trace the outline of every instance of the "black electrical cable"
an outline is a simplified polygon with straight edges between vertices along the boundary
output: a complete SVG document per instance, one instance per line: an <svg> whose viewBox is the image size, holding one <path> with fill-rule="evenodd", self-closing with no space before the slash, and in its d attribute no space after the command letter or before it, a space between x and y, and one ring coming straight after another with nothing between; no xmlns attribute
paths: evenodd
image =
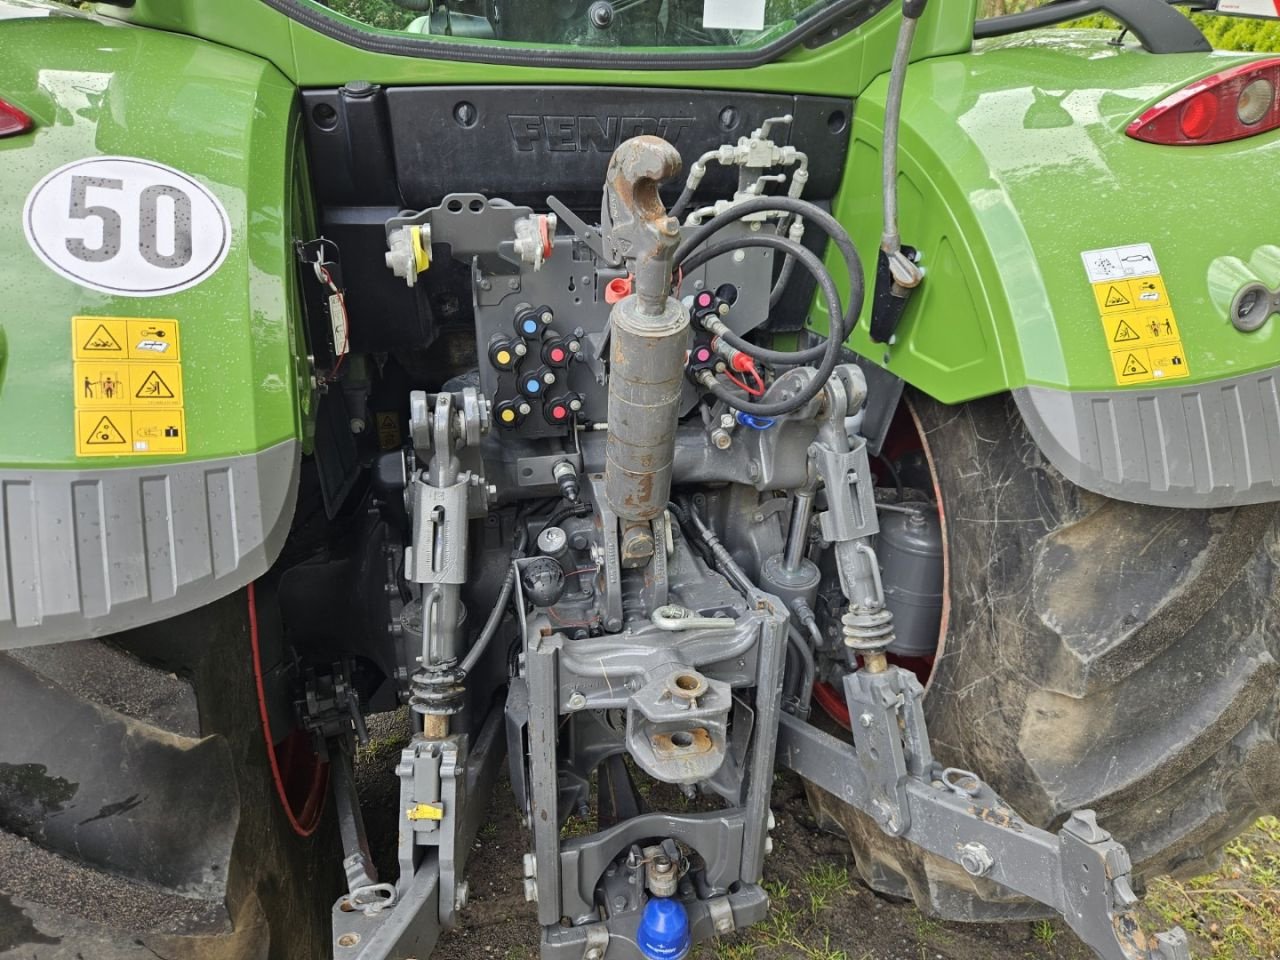
<svg viewBox="0 0 1280 960"><path fill-rule="evenodd" d="M824 388L840 359L842 338L830 335L823 345L823 356L814 376L793 396L787 399L769 402L752 402L740 399L713 379L708 379L703 383L706 389L733 409L756 416L771 417L782 415L798 409L814 397ZM830 275L812 253L795 242L773 235L748 235L708 246L687 259L691 269L713 258L743 247L770 247L776 249L794 248L791 252L813 273L826 300L828 310L837 324L843 326L842 313L838 292Z"/></svg>
<svg viewBox="0 0 1280 960"><path fill-rule="evenodd" d="M895 485L897 490L898 502L901 503L905 502L905 488L899 472L893 463L885 456L881 453L875 454L875 459L885 467Z"/></svg>
<svg viewBox="0 0 1280 960"><path fill-rule="evenodd" d="M816 255L795 241L771 234L752 234L710 245L689 256L681 267L687 270L693 270L718 256L747 247L764 247L784 251L792 262L800 262L821 286L824 279L831 281L830 275ZM798 351L777 351L754 344L729 331L719 334L720 339L760 361L798 366L827 356L831 342L842 344L856 318L852 313L836 312L829 338L821 344ZM838 310L839 300L837 290L836 301Z"/></svg>

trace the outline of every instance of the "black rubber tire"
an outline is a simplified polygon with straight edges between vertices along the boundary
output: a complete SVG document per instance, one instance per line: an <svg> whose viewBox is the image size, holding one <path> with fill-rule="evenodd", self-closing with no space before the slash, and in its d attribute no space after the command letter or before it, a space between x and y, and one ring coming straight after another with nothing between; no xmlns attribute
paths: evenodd
<svg viewBox="0 0 1280 960"><path fill-rule="evenodd" d="M1280 808L1280 751L1277 747L1280 659L1280 503L1210 511L1139 506L1094 495L1068 482L1042 457L1008 395L949 407L916 393L906 397L925 441L945 517L948 603L942 648L924 698L934 752L943 763L974 771L992 784L1019 813L1034 824L1056 829L1073 809L1093 808L1101 824L1128 846L1137 876L1204 871L1221 847L1259 815ZM810 788L816 811L849 834L860 874L876 890L913 900L926 911L948 919L983 920L1041 917L1045 910L880 832L872 822L832 797Z"/></svg>
<svg viewBox="0 0 1280 960"><path fill-rule="evenodd" d="M251 656L246 599L243 591L186 616L106 641L93 640L0 653L0 697L10 735L0 731L0 959L45 960L310 960L330 956L329 913L341 867L330 816L306 840L293 834L275 791L262 732Z"/></svg>

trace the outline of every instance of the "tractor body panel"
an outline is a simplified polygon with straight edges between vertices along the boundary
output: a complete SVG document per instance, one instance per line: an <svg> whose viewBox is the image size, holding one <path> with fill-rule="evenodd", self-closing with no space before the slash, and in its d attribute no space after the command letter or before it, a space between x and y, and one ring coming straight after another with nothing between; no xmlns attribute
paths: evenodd
<svg viewBox="0 0 1280 960"><path fill-rule="evenodd" d="M1233 327L1229 313L1234 295L1247 283L1280 284L1278 237L1265 215L1280 154L1280 132L1209 146L1161 146L1129 138L1124 130L1142 111L1190 82L1249 60L1247 55L1220 53L1153 56L1134 46L1108 46L1103 32L1054 30L979 45L977 52L915 64L906 83L900 158L903 240L923 251L926 280L909 303L892 344L872 342L865 321L852 333L851 348L931 395L953 404L1010 389L1044 453L1074 483L1118 499L1172 506L1210 507L1273 500L1280 496L1280 407L1277 398L1280 329L1273 320L1249 333ZM883 79L858 99L849 167L836 211L864 252L877 246Z"/></svg>
<svg viewBox="0 0 1280 960"><path fill-rule="evenodd" d="M0 499L6 521L0 535L0 647L104 634L192 609L241 586L265 570L282 544L291 520L300 459L306 352L297 335L291 224L296 117L293 86L263 60L195 39L77 15L0 22L0 91L36 121L32 132L0 140L0 215L11 227L0 239L6 307L0 326ZM145 255L187 278L173 292L132 290L122 267ZM212 232L226 232L200 277L184 269ZM76 174L154 171L158 182L138 191L124 179ZM60 271L60 261L93 277L85 283ZM104 157L120 158L81 168L68 165Z"/></svg>

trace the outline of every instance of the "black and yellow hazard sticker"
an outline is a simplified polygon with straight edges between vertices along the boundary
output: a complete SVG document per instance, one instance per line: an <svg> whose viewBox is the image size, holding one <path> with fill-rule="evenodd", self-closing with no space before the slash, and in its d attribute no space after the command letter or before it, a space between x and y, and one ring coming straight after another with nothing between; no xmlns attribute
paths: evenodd
<svg viewBox="0 0 1280 960"><path fill-rule="evenodd" d="M1082 254L1101 322L1117 385L1152 382L1188 377L1190 372L1178 325L1152 249L1147 243L1090 251Z"/></svg>
<svg viewBox="0 0 1280 960"><path fill-rule="evenodd" d="M187 450L180 340L177 321L170 319L156 319L79 316L72 319L76 451L79 457L185 454Z"/></svg>

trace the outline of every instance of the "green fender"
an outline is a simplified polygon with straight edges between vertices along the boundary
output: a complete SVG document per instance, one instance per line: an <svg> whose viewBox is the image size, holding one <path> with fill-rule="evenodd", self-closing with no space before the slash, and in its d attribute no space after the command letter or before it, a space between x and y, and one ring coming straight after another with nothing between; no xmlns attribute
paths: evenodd
<svg viewBox="0 0 1280 960"><path fill-rule="evenodd" d="M1238 331L1228 317L1232 296L1250 281L1275 290L1280 283L1280 234L1268 212L1280 201L1280 130L1217 146L1158 146L1126 137L1125 127L1149 106L1192 81L1250 59L1227 52L1152 56L1136 46L1108 46L1104 32L1052 30L979 45L973 53L932 59L911 67L904 97L900 160L901 232L905 242L923 250L926 279L911 299L892 344L871 342L865 316L849 343L856 352L949 404L1011 390L1034 437L1057 468L1072 480L1102 494L1138 502L1205 507L1280 499L1280 324L1274 316L1253 332ZM851 159L837 211L864 252L878 247L881 126L886 83L881 77L857 103ZM1143 351L1151 315L1136 312L1138 287L1103 285L1096 294L1082 259L1083 252L1149 243L1174 316L1181 349Z"/></svg>
<svg viewBox="0 0 1280 960"><path fill-rule="evenodd" d="M262 59L196 39L89 17L56 15L0 20L0 95L35 118L34 130L0 140L0 285L6 306L0 317L0 554L0 646L103 634L196 607L261 575L280 548L292 519L309 376L299 334L291 235L295 234L293 155L298 141L294 86ZM222 206L229 229L221 263L193 286L165 295L131 296L91 288L54 271L25 237L28 199L44 178L69 162L104 156L132 158L173 168ZM165 383L150 391L175 426L152 445L127 426L136 412L91 409L92 425L78 411L105 381L73 367L73 317L101 317L119 335L156 326L127 327L125 319L177 321L181 362L157 367ZM118 209L126 248L143 214L112 189L92 188L89 203ZM83 225L87 244L101 244L101 216ZM121 355L107 353L93 360L117 371ZM94 434L99 413L112 423ZM104 439L105 448L86 447L85 440Z"/></svg>

